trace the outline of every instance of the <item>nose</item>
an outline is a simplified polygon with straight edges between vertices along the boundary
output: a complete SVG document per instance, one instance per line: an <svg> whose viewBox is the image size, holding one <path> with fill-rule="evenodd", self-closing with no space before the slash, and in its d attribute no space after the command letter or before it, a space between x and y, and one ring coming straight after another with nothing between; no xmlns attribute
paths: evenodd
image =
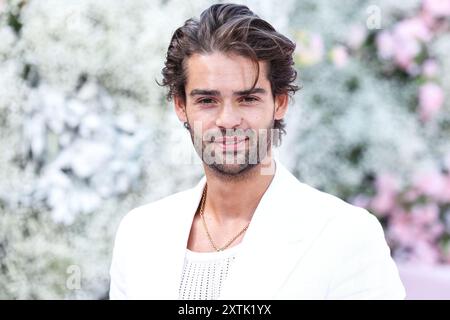
<svg viewBox="0 0 450 320"><path fill-rule="evenodd" d="M228 129L239 127L242 121L242 118L240 112L230 103L225 103L222 108L219 115L216 120L216 125L223 128Z"/></svg>

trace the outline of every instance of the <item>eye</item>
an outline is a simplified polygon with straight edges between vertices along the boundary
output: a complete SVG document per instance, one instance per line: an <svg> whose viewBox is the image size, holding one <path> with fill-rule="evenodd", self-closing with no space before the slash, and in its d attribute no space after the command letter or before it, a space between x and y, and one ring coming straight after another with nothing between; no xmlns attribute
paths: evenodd
<svg viewBox="0 0 450 320"><path fill-rule="evenodd" d="M197 103L204 105L208 105L213 104L215 103L214 99L210 98L202 98L198 100Z"/></svg>
<svg viewBox="0 0 450 320"><path fill-rule="evenodd" d="M240 102L242 102L246 104L253 104L259 101L260 100L256 97L252 96L246 96L242 97Z"/></svg>

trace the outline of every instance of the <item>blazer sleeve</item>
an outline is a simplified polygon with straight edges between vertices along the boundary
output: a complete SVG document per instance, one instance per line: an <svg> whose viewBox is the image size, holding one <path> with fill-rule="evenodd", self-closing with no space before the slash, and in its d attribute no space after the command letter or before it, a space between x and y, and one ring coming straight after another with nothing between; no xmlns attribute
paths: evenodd
<svg viewBox="0 0 450 320"><path fill-rule="evenodd" d="M390 254L390 250L385 239L383 229L377 218L365 210L361 209L365 212L358 213L358 223L351 223L351 230L348 225L342 241L338 250L341 252L337 267L334 271L328 290L327 299L405 299L405 290L399 276L398 270L396 265Z"/></svg>

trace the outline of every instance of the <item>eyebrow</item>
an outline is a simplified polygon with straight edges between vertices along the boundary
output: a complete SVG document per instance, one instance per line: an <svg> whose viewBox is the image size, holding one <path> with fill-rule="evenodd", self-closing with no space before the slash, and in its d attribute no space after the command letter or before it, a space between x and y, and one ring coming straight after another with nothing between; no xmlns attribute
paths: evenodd
<svg viewBox="0 0 450 320"><path fill-rule="evenodd" d="M189 94L191 97L200 95L207 96L219 96L221 95L220 91L216 90L198 89L193 89ZM248 89L240 91L234 91L233 94L235 96L243 96L253 94L266 94L267 92L265 89L261 88L255 88L251 89Z"/></svg>

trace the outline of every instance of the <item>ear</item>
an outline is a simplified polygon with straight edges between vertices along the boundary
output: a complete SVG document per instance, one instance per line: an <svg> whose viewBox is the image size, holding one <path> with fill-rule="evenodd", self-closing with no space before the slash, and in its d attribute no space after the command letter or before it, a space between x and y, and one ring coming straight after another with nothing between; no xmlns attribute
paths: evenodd
<svg viewBox="0 0 450 320"><path fill-rule="evenodd" d="M279 120L283 119L287 111L288 107L288 94L280 94L275 97L275 112L274 116L275 120Z"/></svg>
<svg viewBox="0 0 450 320"><path fill-rule="evenodd" d="M187 121L185 100L178 96L175 96L174 99L174 106L176 114L180 121L184 123L185 122Z"/></svg>

